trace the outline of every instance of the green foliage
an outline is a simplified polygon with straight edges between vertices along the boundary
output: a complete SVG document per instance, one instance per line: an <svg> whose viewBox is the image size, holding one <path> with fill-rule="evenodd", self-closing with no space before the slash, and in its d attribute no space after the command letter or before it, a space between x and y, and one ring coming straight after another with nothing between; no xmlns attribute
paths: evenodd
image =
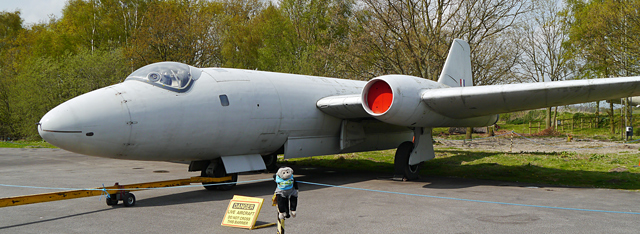
<svg viewBox="0 0 640 234"><path fill-rule="evenodd" d="M200 67L219 66L366 80L376 76L391 73L413 75L434 80L438 78L452 38L462 38L470 42L475 85L510 82L515 75L514 66L522 52L515 44L521 40L520 30L526 14L532 13L534 1L507 0L496 2L472 1L467 4L450 4L445 1L411 1L403 0L387 2L367 0L280 0L276 2L253 0L69 0L63 10L63 17L23 28L20 12L0 12L0 136L38 138L33 124L48 110L64 101L87 91L108 85L123 79L127 73L147 64L162 61L176 61ZM615 70L637 73L640 54L640 18L636 12L640 1L586 1L569 0L563 15L570 32L570 41L565 45L571 53L572 64L584 64L581 76L616 75ZM545 110L504 114L501 119L511 124L542 120Z"/></svg>
<svg viewBox="0 0 640 234"><path fill-rule="evenodd" d="M0 148L56 148L56 147L44 141L0 141Z"/></svg>
<svg viewBox="0 0 640 234"><path fill-rule="evenodd" d="M15 53L10 53L15 46L18 35L24 30L22 27L22 20L20 16L20 11L14 12L0 12L0 92L0 136L6 136L13 132L11 125L11 117L12 113L11 104L9 101L10 91L13 81L12 77L15 75L15 69L11 69L17 61Z"/></svg>
<svg viewBox="0 0 640 234"><path fill-rule="evenodd" d="M502 118L501 119L505 120L507 124L523 124L535 121L542 121L544 118L546 114L546 110L530 110L532 111L527 111L511 114Z"/></svg>
<svg viewBox="0 0 640 234"><path fill-rule="evenodd" d="M11 126L14 131L13 136L30 138L38 136L35 125L45 113L62 102L84 93L119 82L125 77L128 71L124 58L119 50L109 51L96 51L92 52L84 50L77 54L68 54L57 59L42 57L32 57L24 62L24 70L17 75L16 82L12 88L12 94L9 99L13 111L11 117Z"/></svg>
<svg viewBox="0 0 640 234"><path fill-rule="evenodd" d="M640 15L636 12L640 5L640 1L593 0L588 1L568 0L565 12L567 22L570 26L570 40L564 45L571 51L573 58L581 60L584 64L581 75L588 78L618 76L640 73L639 64L637 58L640 51L640 23Z"/></svg>
<svg viewBox="0 0 640 234"><path fill-rule="evenodd" d="M220 15L222 11L222 6L219 2L199 1L174 1L154 1L148 4L146 12L140 12L145 20L131 34L130 44L125 46L126 56L132 60L134 67L140 67L152 63L164 61L176 61L200 67L220 66L222 59L220 53L221 41L219 40L221 29Z"/></svg>

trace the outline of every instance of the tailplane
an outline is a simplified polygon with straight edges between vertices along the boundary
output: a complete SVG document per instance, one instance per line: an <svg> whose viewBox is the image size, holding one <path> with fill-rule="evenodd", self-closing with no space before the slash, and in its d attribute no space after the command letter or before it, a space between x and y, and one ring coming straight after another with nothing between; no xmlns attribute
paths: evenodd
<svg viewBox="0 0 640 234"><path fill-rule="evenodd" d="M473 86L473 82L471 70L470 48L467 42L459 39L455 39L452 44L447 59L444 64L442 72L438 80L439 83L444 84L451 87L458 87Z"/></svg>

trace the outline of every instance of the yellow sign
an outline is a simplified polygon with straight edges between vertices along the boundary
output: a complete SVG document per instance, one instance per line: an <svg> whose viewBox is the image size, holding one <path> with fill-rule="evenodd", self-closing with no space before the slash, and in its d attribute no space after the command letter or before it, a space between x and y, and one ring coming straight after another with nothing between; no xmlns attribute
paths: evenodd
<svg viewBox="0 0 640 234"><path fill-rule="evenodd" d="M260 198L248 197L244 196L234 195L233 199L230 202L227 210L224 217L221 225L224 226L252 229L258 228L266 226L274 225L274 224L255 226L256 221L261 209L264 199Z"/></svg>

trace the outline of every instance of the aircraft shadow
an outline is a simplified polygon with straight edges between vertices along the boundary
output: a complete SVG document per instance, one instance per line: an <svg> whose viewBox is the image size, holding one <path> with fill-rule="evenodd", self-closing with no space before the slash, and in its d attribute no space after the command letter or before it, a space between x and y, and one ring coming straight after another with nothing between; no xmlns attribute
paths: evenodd
<svg viewBox="0 0 640 234"><path fill-rule="evenodd" d="M209 191L203 188L201 190L184 192L137 200L136 207L141 207L164 206L204 202L228 200L232 199L234 195L239 195L256 197L269 196L273 195L276 184L272 180L257 182L237 184L232 190L226 191ZM290 165L294 170L296 180L335 185L345 185L353 183L378 179L383 175L391 175L382 173L363 172L343 170L337 170L326 168L309 167ZM311 191L326 188L328 187L299 183L300 191ZM270 179L274 173L263 173L262 178ZM240 174L240 182L244 178ZM270 201L265 201L266 204Z"/></svg>
<svg viewBox="0 0 640 234"><path fill-rule="evenodd" d="M574 187L561 184L574 184L574 186L590 188L594 187L618 189L630 189L635 190L640 189L640 185L634 181L640 181L640 174L626 171L618 172L607 172L580 170L548 168L535 165L535 161L519 165L503 165L496 163L486 163L474 164L468 163L485 158L503 154L506 152L476 152L460 150L438 149L435 154L447 153L454 155L447 157L438 157L424 163L421 167L421 178L412 182L425 182L424 188L448 189L463 188L485 185L523 187L533 186L542 187ZM367 169L379 168L379 176L391 176L393 172L393 164L385 162L377 162L372 160L339 158L335 159L325 159L313 158L297 161L292 165L327 165L324 170L338 170L348 168L362 168L361 165L367 165ZM525 152L532 155L550 155L545 152ZM515 157L521 153L512 153ZM558 155L553 157L562 157Z"/></svg>
<svg viewBox="0 0 640 234"><path fill-rule="evenodd" d="M473 152L458 150L439 150L435 153L452 153L454 156L433 159L423 164L421 170L421 178L413 181L397 183L422 183L424 189L454 189L478 186L543 187L569 187L560 185L550 185L543 181L552 181L562 184L562 181L581 181L587 187L618 188L629 189L640 189L640 186L628 182L640 180L640 175L627 172L601 172L566 170L540 167L533 164L527 164L515 166L493 163L471 164L466 163L500 154L504 152ZM393 174L393 164L361 159L322 159L314 158L291 162L285 162L285 165L294 168L296 180L342 186L365 181L390 179ZM272 195L275 188L274 182L270 180L238 185L230 191L213 191L201 190L178 193L140 200L136 206L162 206L224 200L230 200L235 194L258 197ZM300 184L300 191L310 191L328 187L306 184ZM379 168L379 171L369 171L357 169L366 164L368 168ZM272 173L263 173L262 178L271 178ZM530 152L527 154L549 155L543 152ZM328 166L318 167L309 165L338 165L334 167ZM501 179L497 180L484 179L489 177Z"/></svg>

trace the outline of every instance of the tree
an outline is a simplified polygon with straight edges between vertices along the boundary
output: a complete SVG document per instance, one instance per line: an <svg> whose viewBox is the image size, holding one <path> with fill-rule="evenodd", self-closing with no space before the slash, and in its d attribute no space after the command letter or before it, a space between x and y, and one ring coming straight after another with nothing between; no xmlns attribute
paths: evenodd
<svg viewBox="0 0 640 234"><path fill-rule="evenodd" d="M523 15L531 9L529 1L507 0L470 0L466 1L444 0L435 1L431 0L364 0L364 7L357 17L359 28L355 32L357 41L362 42L347 54L355 57L359 66L353 66L355 74L364 74L367 78L391 73L411 75L433 80L438 80L450 44L456 37L465 40L470 44L473 78L473 85L487 85L507 82L512 79L519 52L510 45L515 35L512 31ZM472 128L467 128L467 138L471 138Z"/></svg>
<svg viewBox="0 0 640 234"><path fill-rule="evenodd" d="M253 69L257 68L258 48L263 45L259 34L256 28L250 26L254 23L255 18L259 16L263 8L263 4L257 0L224 0L223 5L224 9L222 17L222 33L221 37L222 43L221 53L223 58L223 65L226 67Z"/></svg>
<svg viewBox="0 0 640 234"><path fill-rule="evenodd" d="M640 4L637 0L624 1L610 0L593 0L586 2L575 0L568 0L565 12L567 24L571 25L569 31L569 40L565 45L573 58L581 65L580 73L582 77L602 77L629 76L638 73L638 57L640 42L639 38L640 27L637 23L640 19L637 9ZM610 131L615 134L613 103L610 103Z"/></svg>
<svg viewBox="0 0 640 234"><path fill-rule="evenodd" d="M17 61L13 55L12 50L16 45L15 41L18 35L24 30L22 26L23 20L21 19L19 11L11 12L4 12L0 12L0 93L0 136L11 136L10 133L13 132L13 127L11 123L12 115L13 115L11 103L9 99L11 85L16 74L15 65L14 61Z"/></svg>
<svg viewBox="0 0 640 234"><path fill-rule="evenodd" d="M63 9L63 15L59 23L60 31L76 46L92 50L101 49L106 50L118 48L127 45L132 33L138 29L145 20L146 14L149 4L157 2L159 0L72 0L67 3Z"/></svg>
<svg viewBox="0 0 640 234"><path fill-rule="evenodd" d="M558 2L554 0L540 0L534 11L532 11L532 19L524 27L524 35L520 43L523 53L522 60L518 63L520 64L523 78L535 82L539 82L564 80L572 75L571 63L572 61L567 54L567 50L563 45L568 39L568 25L564 24L563 17L560 15L561 9ZM552 108L548 106L546 114L546 128L550 128L555 125L552 123L551 112ZM557 116L557 106L556 109L554 116Z"/></svg>
<svg viewBox="0 0 640 234"><path fill-rule="evenodd" d="M257 60L255 65L261 70L293 73L300 71L296 68L300 57L301 42L296 32L292 22L289 18L285 17L281 10L272 5L268 5L256 20L253 27L257 32L262 40L260 41L259 48L257 48Z"/></svg>
<svg viewBox="0 0 640 234"><path fill-rule="evenodd" d="M465 1L443 0L438 1L424 0L416 1L400 0L396 1L364 0L364 8L356 14L359 26L355 33L355 40L361 42L349 52L364 66L354 67L357 69L364 68L364 71L354 71L354 73L365 74L369 77L392 73L412 75L428 79L435 80L439 77L450 44L454 38L464 39L471 45L474 85L483 85L505 82L513 76L512 71L519 53L509 47L511 31L523 14L530 10L528 2L509 0L477 0Z"/></svg>
<svg viewBox="0 0 640 234"><path fill-rule="evenodd" d="M342 76L340 68L342 64L336 57L338 52L345 42L349 31L350 23L348 19L352 14L353 1L347 0L284 0L279 3L279 8L273 5L269 5L254 20L250 27L254 28L255 35L259 35L259 42L257 68L263 70L323 76Z"/></svg>
<svg viewBox="0 0 640 234"><path fill-rule="evenodd" d="M22 69L16 79L10 99L13 113L11 120L15 129L13 135L20 137L31 138L39 136L33 123L37 123L44 114L61 103L84 93L122 81L128 72L126 61L119 50L109 51L96 50L92 51L86 49L74 54L68 53L58 58L48 57L30 57L23 62L28 69Z"/></svg>
<svg viewBox="0 0 640 234"><path fill-rule="evenodd" d="M126 56L132 59L133 63L132 67L136 68L151 63L163 61L176 61L199 67L220 66L222 62L221 53L221 23L218 17L222 11L222 6L219 2L199 1L181 1L174 0L149 3L148 9L143 17L145 20L138 29L132 32L131 42L126 48Z"/></svg>

